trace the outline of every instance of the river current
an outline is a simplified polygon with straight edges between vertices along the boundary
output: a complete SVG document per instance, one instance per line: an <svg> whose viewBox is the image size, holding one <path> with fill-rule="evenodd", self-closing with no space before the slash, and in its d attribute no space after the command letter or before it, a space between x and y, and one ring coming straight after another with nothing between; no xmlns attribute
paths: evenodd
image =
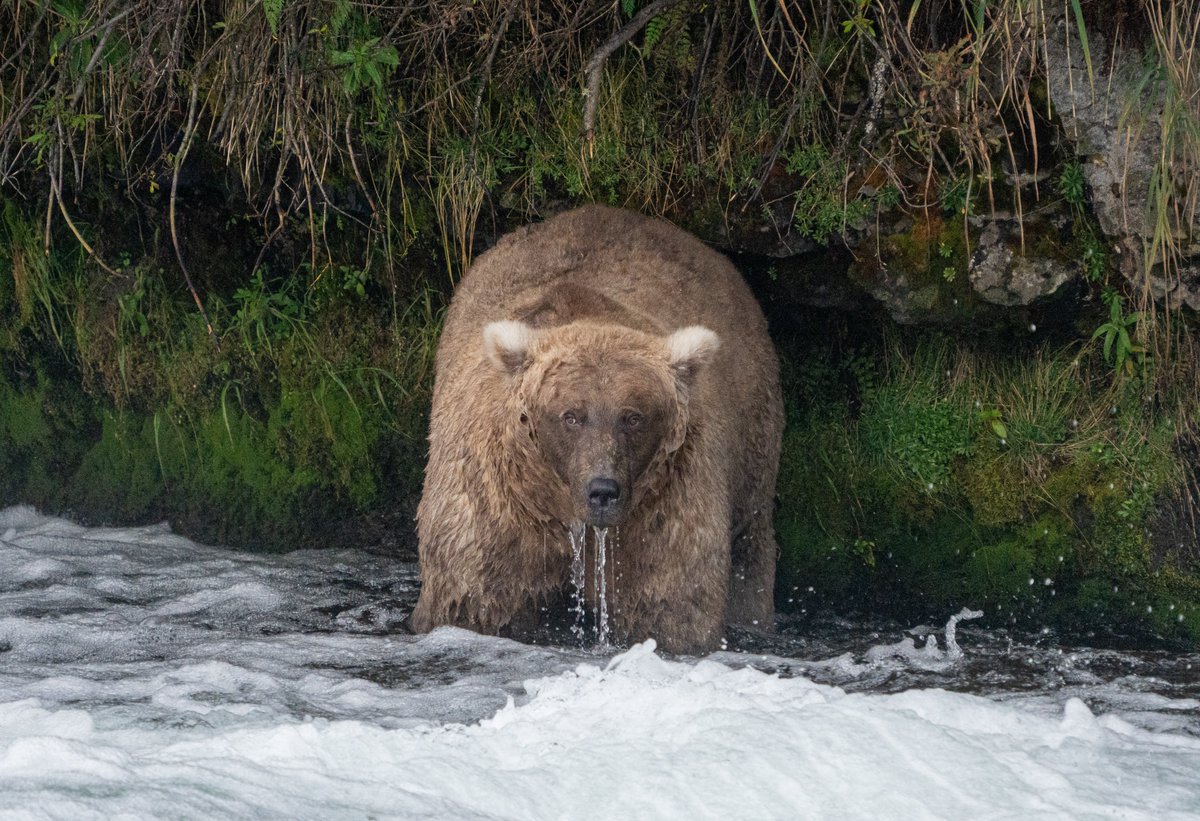
<svg viewBox="0 0 1200 821"><path fill-rule="evenodd" d="M402 626L420 588L415 565L367 551L346 548L266 556L197 545L165 527L85 528L20 507L0 511L0 818L412 818L812 817L817 818L1200 818L1200 654L1075 646L1047 632L1025 636L979 628L966 611L919 625L784 616L773 634L734 633L727 649L702 658L665 657L649 642L628 648L580 646L569 623L561 643L524 643L448 629L413 637Z"/></svg>

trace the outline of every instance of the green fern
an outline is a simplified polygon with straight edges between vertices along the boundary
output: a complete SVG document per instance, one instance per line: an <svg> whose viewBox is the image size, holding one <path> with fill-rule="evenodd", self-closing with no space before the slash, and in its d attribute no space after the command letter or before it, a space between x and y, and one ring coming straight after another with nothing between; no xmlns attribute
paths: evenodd
<svg viewBox="0 0 1200 821"><path fill-rule="evenodd" d="M650 20L646 26L644 36L644 47L647 53L651 52L654 48L661 40L663 33L670 21L669 16L659 15Z"/></svg>
<svg viewBox="0 0 1200 821"><path fill-rule="evenodd" d="M345 0L338 0L334 8L329 24L329 30L331 34L335 36L341 34L345 29L353 11L351 4Z"/></svg>
<svg viewBox="0 0 1200 821"><path fill-rule="evenodd" d="M267 20L268 24L273 35L277 34L278 30L278 23L286 0L263 0L263 10Z"/></svg>

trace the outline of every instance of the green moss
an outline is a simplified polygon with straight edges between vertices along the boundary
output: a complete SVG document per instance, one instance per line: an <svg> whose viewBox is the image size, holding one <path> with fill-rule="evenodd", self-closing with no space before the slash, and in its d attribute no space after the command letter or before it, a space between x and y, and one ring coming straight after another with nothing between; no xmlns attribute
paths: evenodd
<svg viewBox="0 0 1200 821"><path fill-rule="evenodd" d="M78 470L71 479L69 503L73 509L97 512L103 511L104 520L110 522L143 521L160 500L164 489L157 451L154 446L151 420L132 413L105 412L103 416L100 439L84 455Z"/></svg>
<svg viewBox="0 0 1200 821"><path fill-rule="evenodd" d="M897 230L887 231L878 240L876 254L860 254L847 272L850 278L869 290L902 288L904 304L915 318L928 318L940 324L963 324L977 319L981 312L992 312L995 308L984 303L972 287L968 275L970 252L967 234L961 220L945 219L933 212L921 211L910 214L910 221L897 222Z"/></svg>
<svg viewBox="0 0 1200 821"><path fill-rule="evenodd" d="M26 363L34 371L23 376L0 370L0 442L5 443L0 449L0 503L19 500L45 507L63 506L69 477L96 433L95 407L75 385L52 378L40 362Z"/></svg>
<svg viewBox="0 0 1200 821"><path fill-rule="evenodd" d="M412 493L383 494L384 477L418 487L423 470L425 423L439 316L434 298L423 298L404 312L370 300L380 283L359 266L333 265L306 287L303 278L273 279L265 269L228 301L213 294L208 305L212 335L185 293L169 292L151 258L123 257L124 274L109 278L86 276L81 257L51 257L37 281L50 301L39 314L37 298L24 326L16 327L0 362L0 503L22 501L71 513L88 522L125 523L170 517L197 538L278 549L304 542L311 533L357 516L372 515ZM5 215L8 236L33 237L29 223L9 208ZM11 247L0 264L14 265Z"/></svg>
<svg viewBox="0 0 1200 821"><path fill-rule="evenodd" d="M44 413L45 396L44 390L38 389L22 393L17 392L4 384L0 389L0 405L4 406L0 418L0 435L12 449L27 450L49 447L52 432Z"/></svg>
<svg viewBox="0 0 1200 821"><path fill-rule="evenodd" d="M956 477L966 496L975 517L981 524L992 526L1013 523L1021 519L1026 508L1029 489L1019 465L1010 452L1006 453L994 441L984 438L986 444L974 458L961 462Z"/></svg>
<svg viewBox="0 0 1200 821"><path fill-rule="evenodd" d="M1073 525L1060 514L1047 513L1036 520L1009 531L1005 539L974 549L969 560L965 593L988 609L1017 616L1039 614L1053 605L1061 587L1073 575L1075 535Z"/></svg>

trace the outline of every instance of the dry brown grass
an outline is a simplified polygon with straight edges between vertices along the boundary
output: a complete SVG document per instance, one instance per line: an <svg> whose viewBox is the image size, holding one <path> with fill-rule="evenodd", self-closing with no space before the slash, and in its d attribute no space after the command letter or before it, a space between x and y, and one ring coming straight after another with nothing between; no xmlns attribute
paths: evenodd
<svg viewBox="0 0 1200 821"><path fill-rule="evenodd" d="M548 198L537 183L532 154L511 146L537 136L543 163L581 167L583 181L553 195L621 197L644 210L671 211L697 195L745 211L789 192L772 183L789 148L819 143L845 172L842 193L849 200L865 180L889 182L911 207L931 206L941 178L959 177L996 207L1024 212L1021 185L1003 186L1011 202L997 203L994 181L1040 163L1047 112L1038 106L1042 47L1053 18L1074 19L1080 0L824 0L814 3L762 0L737 3L522 0L518 2L437 0L372 4L351 0L61 0L10 0L0 8L0 185L7 195L45 204L46 220L65 220L82 244L91 238L72 216L97 182L114 172L133 201L178 188L180 172L202 147L223 157L261 228L265 249L293 222L309 229L309 268L316 273L332 260L326 233L334 222L358 227L370 247L402 250L411 239L414 195L433 202L451 276L469 261L477 220L508 191L524 192L515 202L530 215ZM1157 242L1167 258L1186 246L1197 203L1195 46L1199 24L1193 3L1136 0L1118 5L1146 19L1171 93L1162 167L1171 169ZM622 180L604 187L588 176L598 160L588 139L652 117L654 137L639 138L644 127L621 130ZM534 101L515 124L505 113L521 95ZM769 113L748 125L746 101L756 101ZM342 192L349 180L367 207L355 207ZM650 140L650 155L629 150L640 139ZM645 103L629 110L630 94Z"/></svg>

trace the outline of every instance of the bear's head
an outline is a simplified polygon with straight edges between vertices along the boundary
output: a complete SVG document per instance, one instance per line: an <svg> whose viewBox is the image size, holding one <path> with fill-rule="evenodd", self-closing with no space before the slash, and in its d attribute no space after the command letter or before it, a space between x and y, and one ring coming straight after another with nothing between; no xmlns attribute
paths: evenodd
<svg viewBox="0 0 1200 821"><path fill-rule="evenodd" d="M510 400L506 412L514 418L505 420L525 457L541 464L516 466L516 470L546 477L550 486L535 488L541 509L557 520L606 527L625 522L651 488L651 474L684 444L689 422L689 395L699 372L711 361L719 346L718 336L706 327L690 326L661 337L620 326L580 322L540 330L515 320L491 323L482 332L487 359L506 376Z"/></svg>

